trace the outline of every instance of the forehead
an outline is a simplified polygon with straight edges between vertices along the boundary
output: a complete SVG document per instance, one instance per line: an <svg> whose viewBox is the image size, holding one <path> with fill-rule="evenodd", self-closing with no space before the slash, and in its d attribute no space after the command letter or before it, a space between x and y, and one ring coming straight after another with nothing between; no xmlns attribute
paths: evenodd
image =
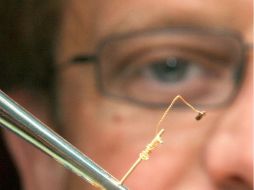
<svg viewBox="0 0 254 190"><path fill-rule="evenodd" d="M172 0L168 1L162 0L155 1L151 0L128 1L117 0L119 1L112 1L111 6L104 1L98 12L98 22L103 23L101 30L113 30L117 31L121 30L123 31L146 27L166 26L175 25L197 25L213 27L226 27L243 28L245 23L250 23L251 15L251 5L248 1L232 0L185 0L181 1L177 0Z"/></svg>
<svg viewBox="0 0 254 190"><path fill-rule="evenodd" d="M94 0L89 3L91 10L94 10L91 19L99 25L101 29L105 30L114 28L114 30L125 30L130 28L147 27L143 25L173 24L203 24L216 25L218 26L226 24L236 26L242 26L247 23L250 23L252 15L252 0L205 0L207 1L199 0L181 0L183 1L175 0L133 0ZM76 4L79 8L77 11L81 12L80 16L88 16L81 8L87 6L86 1L76 0Z"/></svg>
<svg viewBox="0 0 254 190"><path fill-rule="evenodd" d="M80 48L89 50L87 46L92 47L105 37L117 33L125 33L142 29L163 27L180 26L197 26L213 28L222 28L240 31L247 38L251 39L252 29L252 0L181 0L183 1L175 0L122 0L71 0L66 6L63 25L62 45L70 49L73 43L73 49L80 49ZM86 48L84 44L87 44Z"/></svg>

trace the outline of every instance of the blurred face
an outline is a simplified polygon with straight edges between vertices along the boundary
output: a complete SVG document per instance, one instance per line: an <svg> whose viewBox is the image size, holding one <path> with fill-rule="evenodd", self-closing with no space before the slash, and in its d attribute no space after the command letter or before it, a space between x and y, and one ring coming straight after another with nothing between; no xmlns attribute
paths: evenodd
<svg viewBox="0 0 254 190"><path fill-rule="evenodd" d="M230 37L233 30L239 33L244 43L252 43L252 2L248 0L241 1L235 0L215 0L153 1L149 0L129 1L116 0L106 1L86 1L74 0L67 3L64 13L57 54L58 66L80 54L94 54L99 44L110 36L114 36L100 49L100 72L98 78L98 69L93 61L83 64L71 65L58 71L58 86L59 110L64 136L87 155L117 178L121 178L137 158L139 154L151 140L155 131L155 126L164 111L163 107L146 105L169 104L176 94L181 94L192 103L203 105L208 114L201 122L194 121L195 113L188 109L173 109L161 126L166 129L163 136L164 144L154 151L149 160L142 163L126 181L125 185L132 189L143 190L147 189L152 190L166 189L177 190L215 190L219 189L232 190L245 190L252 189L253 182L252 165L251 129L252 75L252 59L250 53L245 54L245 70L241 85L235 85L232 78L233 69L239 68L240 47L234 35ZM77 177L71 174L65 182L66 189L79 190L94 188ZM213 105L225 101L229 95L234 93L233 89L237 89L237 93L233 100L223 106L206 107L209 103ZM123 98L116 98L108 96L101 92L98 86L98 79L106 91ZM209 31L227 31L225 36L218 32ZM199 33L201 28L205 28L204 32ZM168 32L160 32L166 28ZM154 33L147 32L155 29ZM185 28L192 28L189 32ZM125 97L131 97L131 101Z"/></svg>

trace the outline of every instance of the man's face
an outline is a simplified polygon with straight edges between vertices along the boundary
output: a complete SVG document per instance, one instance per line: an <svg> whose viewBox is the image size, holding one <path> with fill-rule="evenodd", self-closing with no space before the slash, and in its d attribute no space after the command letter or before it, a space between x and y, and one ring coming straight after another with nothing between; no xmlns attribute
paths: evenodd
<svg viewBox="0 0 254 190"><path fill-rule="evenodd" d="M194 121L195 113L187 109L173 109L161 126L166 129L163 136L164 144L153 152L150 159L142 163L127 180L125 184L128 188L139 190L143 189L156 190L162 189L181 190L251 189L252 185L251 119L252 85L252 68L250 55L248 56L246 73L237 95L230 105L211 109L207 108L208 115L200 122ZM205 28L216 30L236 31L240 33L246 43L252 43L252 6L249 0L240 1L234 0L214 0L154 1L150 0L128 1L119 0L105 1L85 1L75 0L67 3L64 14L57 54L58 65L60 65L78 54L90 54L94 53L98 44L108 36L158 28L172 28L176 27ZM87 155L117 178L121 178L137 158L139 154L152 139L155 132L155 127L164 110L146 107L121 99L115 99L104 95L98 90L95 66L91 64L79 64L68 67L58 72L58 86L59 110L64 136ZM90 185L85 183L75 176L70 176L66 182L67 189L94 189ZM160 81L154 77L152 82L144 81L152 91L158 90L157 86ZM105 68L110 67L111 62L107 61ZM194 87L190 84L189 89ZM172 100L170 96L168 103ZM143 82L140 87L144 86Z"/></svg>

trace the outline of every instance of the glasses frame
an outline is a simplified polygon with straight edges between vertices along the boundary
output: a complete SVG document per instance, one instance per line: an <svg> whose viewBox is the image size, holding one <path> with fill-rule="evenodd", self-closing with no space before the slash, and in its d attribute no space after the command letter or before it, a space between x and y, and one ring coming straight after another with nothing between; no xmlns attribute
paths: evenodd
<svg viewBox="0 0 254 190"><path fill-rule="evenodd" d="M237 70L236 79L234 83L235 87L228 99L222 103L217 104L213 105L193 105L196 106L207 108L213 108L224 107L230 104L234 99L238 93L243 81L246 72L247 58L247 53L248 49L252 48L252 44L245 43L240 33L235 31L221 30L217 30L204 28L175 27L177 28L170 28L156 29L144 30L136 31L128 33L112 35L106 38L99 43L96 49L94 54L80 54L75 56L67 62L67 64L76 65L80 65L93 64L95 67L95 72L96 84L97 88L102 95L111 98L123 100L141 106L149 108L163 109L169 105L144 102L125 96L121 96L108 92L104 87L102 83L101 72L102 74L101 67L101 61L100 59L103 48L110 42L114 41L133 37L139 35L149 35L159 33L193 33L202 35L205 34L227 36L229 36L238 41L240 45L241 52L239 52L239 60L235 60L238 64ZM182 107L180 104L178 107Z"/></svg>

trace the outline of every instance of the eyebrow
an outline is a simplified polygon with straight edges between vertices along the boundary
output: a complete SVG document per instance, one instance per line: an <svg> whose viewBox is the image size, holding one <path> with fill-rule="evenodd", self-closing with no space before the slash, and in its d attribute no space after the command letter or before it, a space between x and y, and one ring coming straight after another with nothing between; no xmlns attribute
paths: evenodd
<svg viewBox="0 0 254 190"><path fill-rule="evenodd" d="M216 27L222 28L221 23L217 25L216 21L211 22L212 18L215 13L211 12L206 12L200 9L200 11L192 14L188 12L188 13L184 14L184 12L170 15L170 13L159 13L152 17L151 16L143 17L136 23L128 18L127 16L119 19L113 23L107 23L106 27L100 29L97 35L97 39L100 41L111 36L139 31L153 29L158 28L156 29L163 28L178 27L211 28L218 28ZM223 28L227 28L226 21ZM137 16L137 21L139 18ZM216 20L217 18L213 18Z"/></svg>
<svg viewBox="0 0 254 190"><path fill-rule="evenodd" d="M156 29L160 29L181 27L184 28L184 27L189 28L198 28L196 27L204 28L205 26L199 23L192 22L176 21L178 22L171 20L166 20L164 21L161 20L157 21L152 21L148 23L143 23L143 25L131 27L127 26L129 25L124 25L123 22L115 23L117 24L113 25L111 29L98 36L99 41L103 41L108 38L110 38L113 36L123 35L125 34L137 32L142 31L146 31Z"/></svg>

